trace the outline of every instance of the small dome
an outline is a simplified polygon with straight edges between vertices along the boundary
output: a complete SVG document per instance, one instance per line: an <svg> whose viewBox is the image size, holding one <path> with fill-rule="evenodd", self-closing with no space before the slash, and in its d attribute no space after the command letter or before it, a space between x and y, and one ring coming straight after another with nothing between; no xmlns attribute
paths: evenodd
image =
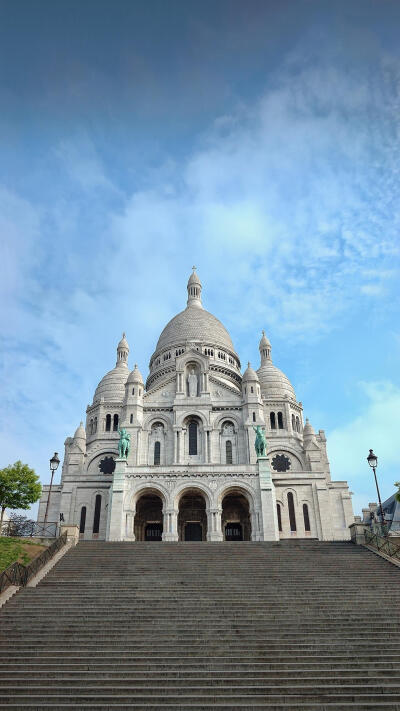
<svg viewBox="0 0 400 711"><path fill-rule="evenodd" d="M106 374L102 379L96 389L94 396L93 402L99 401L103 397L106 402L122 402L125 395L125 384L129 374L129 371L125 363L123 368L117 366Z"/></svg>
<svg viewBox="0 0 400 711"><path fill-rule="evenodd" d="M82 420L79 425L75 432L74 437L75 440L79 439L83 439L86 440L86 433Z"/></svg>
<svg viewBox="0 0 400 711"><path fill-rule="evenodd" d="M271 360L267 360L257 371L263 395L270 396L284 397L286 394L289 398L296 399L294 388L285 374L273 364Z"/></svg>
<svg viewBox="0 0 400 711"><path fill-rule="evenodd" d="M124 349L129 351L129 346L127 341L125 332L123 332L122 337L122 338L118 344L117 349Z"/></svg>
<svg viewBox="0 0 400 711"><path fill-rule="evenodd" d="M143 385L143 379L141 374L138 368L137 364L135 364L134 368L130 373L126 383L133 383L137 382Z"/></svg>
<svg viewBox="0 0 400 711"><path fill-rule="evenodd" d="M254 381L259 382L259 379L257 374L253 369L251 366L250 362L248 362L248 366L246 370L243 375L242 380L244 382L250 381Z"/></svg>

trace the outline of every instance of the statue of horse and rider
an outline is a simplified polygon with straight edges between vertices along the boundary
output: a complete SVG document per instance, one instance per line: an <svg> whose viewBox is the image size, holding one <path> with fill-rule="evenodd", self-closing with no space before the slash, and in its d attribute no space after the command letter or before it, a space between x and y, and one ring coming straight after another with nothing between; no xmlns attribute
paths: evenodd
<svg viewBox="0 0 400 711"><path fill-rule="evenodd" d="M255 444L255 448L257 455L257 457L266 456L266 452L267 444L264 431L262 429L258 424L255 428L253 425L253 429L256 433Z"/></svg>
<svg viewBox="0 0 400 711"><path fill-rule="evenodd" d="M118 444L119 459L127 459L130 449L130 441L131 435L127 432L125 428L117 429L120 436Z"/></svg>

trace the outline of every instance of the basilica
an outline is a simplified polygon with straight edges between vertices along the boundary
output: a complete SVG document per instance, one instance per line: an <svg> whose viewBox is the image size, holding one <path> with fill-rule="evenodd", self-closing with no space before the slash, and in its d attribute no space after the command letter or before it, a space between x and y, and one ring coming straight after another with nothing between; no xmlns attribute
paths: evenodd
<svg viewBox="0 0 400 711"><path fill-rule="evenodd" d="M328 541L349 539L349 526L354 520L348 482L331 480L324 430L315 431L308 420L303 421L303 408L287 376L273 364L271 344L264 332L259 343L260 365L256 371L249 364L242 374L241 363L228 332L220 321L203 307L201 282L194 268L187 285L187 307L167 323L161 334L149 363L149 372L145 383L137 366L128 370L129 345L124 333L118 345L116 366L102 378L86 411L85 425L81 422L73 437L67 437L60 484L52 486L47 520L78 525L81 538L117 541L270 541L289 538L311 538ZM120 431L123 427L130 436L130 448L126 458L119 458ZM256 430L261 428L267 443L266 452L260 456L255 449ZM44 486L37 521L44 521L50 487Z"/></svg>

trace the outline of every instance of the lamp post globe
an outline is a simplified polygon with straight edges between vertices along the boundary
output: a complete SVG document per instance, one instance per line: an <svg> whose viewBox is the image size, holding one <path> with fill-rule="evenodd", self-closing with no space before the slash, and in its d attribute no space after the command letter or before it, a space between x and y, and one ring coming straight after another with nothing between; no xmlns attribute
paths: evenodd
<svg viewBox="0 0 400 711"><path fill-rule="evenodd" d="M59 465L60 461L57 451L53 455L50 459L50 464L51 478L46 506L43 528L46 528L50 499L52 487L54 473L57 469Z"/></svg>
<svg viewBox="0 0 400 711"><path fill-rule="evenodd" d="M59 465L60 461L59 457L57 452L55 452L53 456L50 460L50 469L52 472L56 471Z"/></svg>

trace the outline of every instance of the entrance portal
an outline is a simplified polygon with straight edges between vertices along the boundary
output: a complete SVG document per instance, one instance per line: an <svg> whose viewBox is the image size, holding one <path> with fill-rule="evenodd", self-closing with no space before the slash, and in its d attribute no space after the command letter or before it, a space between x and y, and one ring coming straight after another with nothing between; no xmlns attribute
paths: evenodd
<svg viewBox="0 0 400 711"><path fill-rule="evenodd" d="M191 490L183 495L179 502L178 527L179 541L203 541L207 540L207 526L206 503L202 494L195 490Z"/></svg>
<svg viewBox="0 0 400 711"><path fill-rule="evenodd" d="M145 541L162 541L162 525L159 523L151 523L146 525L145 532Z"/></svg>
<svg viewBox="0 0 400 711"><path fill-rule="evenodd" d="M241 523L236 523L230 522L225 525L225 541L243 541L243 529Z"/></svg>
<svg viewBox="0 0 400 711"><path fill-rule="evenodd" d="M136 505L136 512L134 522L135 541L161 541L163 528L163 504L160 496L153 493L146 493L139 498Z"/></svg>
<svg viewBox="0 0 400 711"><path fill-rule="evenodd" d="M200 523L196 523L190 522L192 523L186 523L184 531L185 541L202 541L202 527Z"/></svg>
<svg viewBox="0 0 400 711"><path fill-rule="evenodd" d="M249 506L246 498L239 490L236 492L230 492L223 498L222 505L222 529L224 536L224 540L229 541L251 541L251 528Z"/></svg>

